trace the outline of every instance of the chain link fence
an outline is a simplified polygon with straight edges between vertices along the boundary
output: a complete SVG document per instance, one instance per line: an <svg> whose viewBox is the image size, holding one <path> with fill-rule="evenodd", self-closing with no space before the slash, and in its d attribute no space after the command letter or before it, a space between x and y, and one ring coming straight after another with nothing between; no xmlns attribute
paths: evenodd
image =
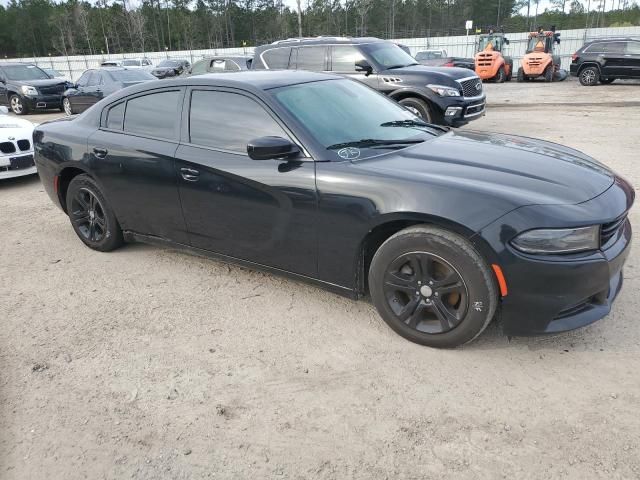
<svg viewBox="0 0 640 480"><path fill-rule="evenodd" d="M166 59L186 59L192 64L205 56L220 55L252 55L253 47L231 48L173 51L135 53L112 55L87 55L6 59L4 61L31 63L41 67L54 69L71 81L76 81L85 70L99 67L102 62L108 60L120 60L147 57L155 65ZM557 47L556 54L561 57L562 67L568 69L571 61L571 55L587 41L599 38L612 37L640 38L640 27L621 27L617 28L581 29L561 31L561 43ZM393 41L408 46L414 55L419 51L427 49L445 49L450 56L465 57L474 57L476 46L477 34L457 36L409 38L394 38ZM520 60L525 54L528 38L528 32L506 33L510 43L506 48L505 55L513 57L515 70L519 67Z"/></svg>

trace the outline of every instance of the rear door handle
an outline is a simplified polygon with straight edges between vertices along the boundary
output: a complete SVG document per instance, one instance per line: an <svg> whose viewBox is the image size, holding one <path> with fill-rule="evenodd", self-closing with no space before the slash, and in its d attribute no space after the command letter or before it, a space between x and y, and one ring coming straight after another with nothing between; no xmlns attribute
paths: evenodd
<svg viewBox="0 0 640 480"><path fill-rule="evenodd" d="M96 147L92 149L94 154L97 158L103 159L107 156L108 152L108 150L101 148Z"/></svg>
<svg viewBox="0 0 640 480"><path fill-rule="evenodd" d="M198 180L200 172L194 169L186 168L181 168L180 170L183 179L189 181L194 182Z"/></svg>

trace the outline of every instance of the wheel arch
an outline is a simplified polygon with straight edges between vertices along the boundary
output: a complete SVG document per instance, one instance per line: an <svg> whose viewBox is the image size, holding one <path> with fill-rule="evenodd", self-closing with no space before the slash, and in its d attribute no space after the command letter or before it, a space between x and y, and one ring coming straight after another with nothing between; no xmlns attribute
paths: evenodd
<svg viewBox="0 0 640 480"><path fill-rule="evenodd" d="M63 211L68 214L66 204L66 196L69 185L72 180L79 175L86 174L95 180L95 179L90 172L76 165L64 167L58 174L58 198Z"/></svg>
<svg viewBox="0 0 640 480"><path fill-rule="evenodd" d="M601 67L599 63L594 61L590 61L588 62L583 62L579 67L576 75L579 76L582 71L586 68L589 67L596 67L599 73L601 72Z"/></svg>
<svg viewBox="0 0 640 480"><path fill-rule="evenodd" d="M434 108L435 111L439 111L437 104L430 99L429 96L417 90L403 88L391 92L388 96L394 100L399 101L408 98L417 98L424 101L428 103L429 106Z"/></svg>
<svg viewBox="0 0 640 480"><path fill-rule="evenodd" d="M417 212L402 212L404 213L383 215L378 220L369 230L360 243L356 260L356 269L357 275L356 284L359 295L367 294L369 289L368 282L368 274L372 259L376 252L385 241L393 235L402 230L409 227L423 224L438 227L459 235L468 240L477 250L480 255L488 264L495 263L495 252L476 232L461 224L446 218Z"/></svg>

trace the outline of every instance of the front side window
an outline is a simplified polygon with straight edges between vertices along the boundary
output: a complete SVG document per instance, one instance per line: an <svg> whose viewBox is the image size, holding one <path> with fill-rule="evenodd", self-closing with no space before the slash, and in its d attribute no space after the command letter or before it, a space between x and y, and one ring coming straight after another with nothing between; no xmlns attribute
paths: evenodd
<svg viewBox="0 0 640 480"><path fill-rule="evenodd" d="M190 110L189 127L190 142L197 145L246 154L247 145L251 140L265 136L276 136L288 138L286 133L258 102L244 95L228 92L196 90L192 93Z"/></svg>
<svg viewBox="0 0 640 480"><path fill-rule="evenodd" d="M603 46L603 51L606 53L616 53L621 54L624 52L625 48L625 42L608 42L610 43L605 43Z"/></svg>
<svg viewBox="0 0 640 480"><path fill-rule="evenodd" d="M636 55L640 55L640 42L634 41L628 41L630 42L626 42L626 48L625 53L627 54Z"/></svg>
<svg viewBox="0 0 640 480"><path fill-rule="evenodd" d="M297 62L296 67L298 70L321 71L325 71L325 60L327 47L323 46L313 46L311 47L301 47L297 49Z"/></svg>
<svg viewBox="0 0 640 480"><path fill-rule="evenodd" d="M180 91L175 90L149 94L131 99L127 103L124 121L124 129L126 133L137 134L171 140L177 138L178 124L179 120L178 109L178 104L181 96Z"/></svg>
<svg viewBox="0 0 640 480"><path fill-rule="evenodd" d="M288 47L284 47L280 48L275 48L267 51L262 54L263 61L269 69L287 69L289 65L289 60L291 53L292 48Z"/></svg>
<svg viewBox="0 0 640 480"><path fill-rule="evenodd" d="M106 128L111 129L118 130L122 130L123 126L124 115L125 109L125 103L123 102L108 109L106 121Z"/></svg>
<svg viewBox="0 0 640 480"><path fill-rule="evenodd" d="M334 46L332 50L332 71L337 72L355 72L355 62L363 59L363 56L359 50L352 46Z"/></svg>
<svg viewBox="0 0 640 480"><path fill-rule="evenodd" d="M341 144L372 139L379 141L407 140L427 133L432 136L435 130L395 102L356 81L344 79L312 82L282 87L268 91L307 131L322 146L333 152L339 152ZM357 154L361 159L386 152L380 146L360 147ZM415 141L421 141L422 137Z"/></svg>
<svg viewBox="0 0 640 480"><path fill-rule="evenodd" d="M82 87L87 85L89 78L93 71L87 71L83 73L77 82L77 85Z"/></svg>
<svg viewBox="0 0 640 480"><path fill-rule="evenodd" d="M390 42L377 42L375 43L362 45L362 49L371 56L376 63L383 69L388 69L399 68L417 64L414 58L409 55L398 46Z"/></svg>

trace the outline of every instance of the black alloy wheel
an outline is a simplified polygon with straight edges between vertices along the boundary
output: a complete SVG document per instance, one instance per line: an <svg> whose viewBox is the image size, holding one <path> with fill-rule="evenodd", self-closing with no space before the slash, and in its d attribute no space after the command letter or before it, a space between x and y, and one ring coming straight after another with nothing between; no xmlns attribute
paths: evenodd
<svg viewBox="0 0 640 480"><path fill-rule="evenodd" d="M82 173L72 179L66 191L66 207L73 229L81 240L89 247L95 250L107 252L118 248L123 242L123 233L115 216L100 188L92 177Z"/></svg>
<svg viewBox="0 0 640 480"><path fill-rule="evenodd" d="M599 70L595 67L586 67L580 72L579 76L579 80L582 86L592 86L597 85L600 79L600 74Z"/></svg>
<svg viewBox="0 0 640 480"><path fill-rule="evenodd" d="M75 194L71 201L72 208L70 212L70 218L77 230L83 237L91 242L99 242L103 239L107 232L106 221L104 209L96 195L86 188L80 188Z"/></svg>
<svg viewBox="0 0 640 480"><path fill-rule="evenodd" d="M466 284L458 271L444 259L429 252L411 252L400 255L389 265L384 282L384 291L389 307L399 319L412 328L424 333L435 334L448 332L460 324L466 313L469 305L469 299Z"/></svg>

